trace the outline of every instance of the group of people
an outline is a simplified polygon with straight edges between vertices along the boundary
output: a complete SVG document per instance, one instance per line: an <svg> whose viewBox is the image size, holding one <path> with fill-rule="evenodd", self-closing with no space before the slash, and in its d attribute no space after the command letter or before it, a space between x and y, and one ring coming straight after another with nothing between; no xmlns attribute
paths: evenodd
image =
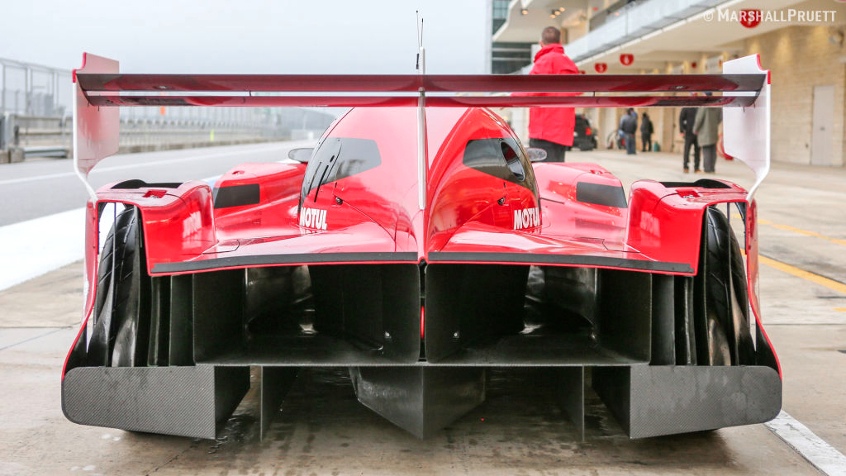
<svg viewBox="0 0 846 476"><path fill-rule="evenodd" d="M700 172L700 150L705 173L715 173L716 147L718 140L718 128L722 118L722 108L683 108L679 119L680 131L684 137L683 168L685 173L690 172L689 162L690 148L694 149L694 172ZM529 110L529 147L546 150L546 162L564 162L566 151L573 145L575 124L575 109L571 107L534 107ZM541 48L535 55L531 74L579 74L578 66L564 53L559 28L549 26L542 31L540 43ZM619 129L628 154L632 155L636 154L636 146L635 135L638 130L638 114L633 108L629 108L621 119ZM652 138L654 127L649 115L644 112L641 119L640 129L643 153L653 149Z"/></svg>
<svg viewBox="0 0 846 476"><path fill-rule="evenodd" d="M632 155L636 154L636 146L635 135L638 129L638 117L637 113L633 108L629 108L621 118L618 133L620 135L628 154ZM652 135L654 132L654 127L647 113L642 113L642 120L640 128L642 147L642 152L647 152L653 149L652 140Z"/></svg>

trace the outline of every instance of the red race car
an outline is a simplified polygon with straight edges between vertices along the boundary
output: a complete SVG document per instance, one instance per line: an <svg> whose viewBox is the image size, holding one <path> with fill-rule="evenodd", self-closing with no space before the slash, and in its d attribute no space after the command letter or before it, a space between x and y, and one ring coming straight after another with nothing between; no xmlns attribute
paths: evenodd
<svg viewBox="0 0 846 476"><path fill-rule="evenodd" d="M726 62L724 75L550 76L437 76L167 75L119 74L115 62L87 54L84 67L76 72L75 165L82 178L102 159L116 152L119 106L352 106L328 129L313 150L293 150L287 163L242 164L219 178L212 188L204 182L151 183L130 179L92 190L87 210L85 319L63 369L62 404L66 417L76 423L211 439L249 389L251 366L259 375L262 432L301 368L327 366L348 368L359 401L419 438L434 433L484 401L487 369L519 366L544 368L561 383L563 408L583 432L586 381L593 387L632 438L696 431L762 422L776 417L782 404L779 362L759 320L756 209L752 194L769 168L769 79L754 57ZM751 192L723 180L703 179L692 183L636 181L627 196L619 179L599 165L531 162L543 152L525 149L508 124L487 107L557 105L612 107L678 106L725 107L726 150L755 169L758 179ZM692 91L723 92L712 96L686 94ZM519 92L513 96L466 93Z"/></svg>

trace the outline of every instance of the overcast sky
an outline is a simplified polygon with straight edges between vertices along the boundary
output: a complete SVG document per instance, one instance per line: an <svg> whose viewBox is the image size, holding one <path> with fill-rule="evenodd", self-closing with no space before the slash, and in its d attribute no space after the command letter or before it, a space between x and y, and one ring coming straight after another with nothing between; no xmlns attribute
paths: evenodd
<svg viewBox="0 0 846 476"><path fill-rule="evenodd" d="M1 2L0 11L0 58L10 59L66 69L79 68L83 51L120 60L122 73L413 73L417 46L416 9L424 19L423 41L427 54L427 72L473 74L487 72L490 35L489 0L146 0L139 2L112 0L14 0Z"/></svg>

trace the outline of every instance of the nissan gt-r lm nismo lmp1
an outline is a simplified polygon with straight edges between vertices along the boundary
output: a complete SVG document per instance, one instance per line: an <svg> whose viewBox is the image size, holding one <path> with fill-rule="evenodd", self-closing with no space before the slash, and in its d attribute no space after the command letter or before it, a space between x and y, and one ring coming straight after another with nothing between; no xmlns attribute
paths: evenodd
<svg viewBox="0 0 846 476"><path fill-rule="evenodd" d="M331 106L352 107L329 128L312 151L294 150L287 162L239 165L214 182L150 183L130 178L91 191L86 224L86 297L83 323L63 369L62 404L66 418L81 424L212 439L249 389L252 370L260 399L260 428L263 433L300 370L312 367L348 368L358 401L419 438L435 433L484 401L487 372L498 367L543 368L557 383L563 410L583 433L587 382L633 438L706 430L773 419L781 408L781 371L759 316L756 208L752 195L769 168L769 79L754 56L727 62L722 75L553 76L177 75L119 74L117 62L89 55L76 73L75 165L83 180L97 162L117 151L119 106ZM598 164L532 162L511 127L488 107L562 105L598 107L724 107L725 152L747 163L757 175L751 191L717 178L683 182L637 181L627 195L619 180Z"/></svg>

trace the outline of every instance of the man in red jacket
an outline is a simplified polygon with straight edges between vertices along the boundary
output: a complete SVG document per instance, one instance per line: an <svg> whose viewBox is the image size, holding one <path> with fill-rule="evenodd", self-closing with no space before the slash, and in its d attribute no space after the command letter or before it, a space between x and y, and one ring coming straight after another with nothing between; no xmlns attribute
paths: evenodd
<svg viewBox="0 0 846 476"><path fill-rule="evenodd" d="M573 145L575 122L575 109L571 107L534 107L529 110L529 147L544 149L547 153L546 162L564 162L566 148ZM578 74L579 70L571 59L565 55L563 47L560 43L560 32L558 28L549 26L543 30L540 43L541 48L534 57L534 64L530 74Z"/></svg>

